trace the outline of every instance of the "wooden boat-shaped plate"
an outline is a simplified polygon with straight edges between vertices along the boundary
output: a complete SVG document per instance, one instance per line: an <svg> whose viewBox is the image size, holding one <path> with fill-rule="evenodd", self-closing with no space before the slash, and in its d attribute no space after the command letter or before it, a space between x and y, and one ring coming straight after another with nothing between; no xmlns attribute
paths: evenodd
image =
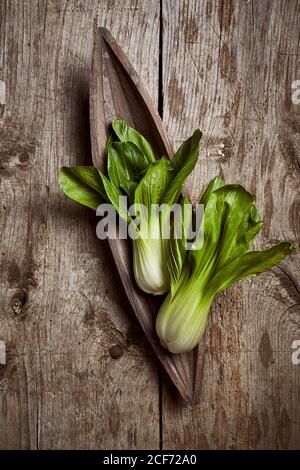
<svg viewBox="0 0 300 470"><path fill-rule="evenodd" d="M105 167L106 161L104 150L106 141L111 131L111 121L115 116L125 120L149 140L158 156L167 155L170 159L172 155L172 148L156 108L139 77L133 68L124 52L111 35L107 29L95 27L90 83L90 119L92 154L94 166ZM199 402L203 372L205 349L205 342L204 337L198 347L189 353L180 355L173 355L161 347L160 343L155 331L155 319L162 299L143 293L135 284L132 269L132 249L130 240L109 239L109 243L115 263L128 298L138 320L147 338L169 376L183 398L187 403L192 404Z"/></svg>

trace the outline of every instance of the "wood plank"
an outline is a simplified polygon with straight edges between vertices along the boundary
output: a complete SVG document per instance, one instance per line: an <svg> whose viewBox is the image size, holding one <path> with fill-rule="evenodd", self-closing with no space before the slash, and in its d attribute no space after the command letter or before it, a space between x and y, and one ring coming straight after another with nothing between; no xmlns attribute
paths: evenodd
<svg viewBox="0 0 300 470"><path fill-rule="evenodd" d="M0 367L0 448L157 448L159 444L159 393L157 363L135 319L121 287L107 245L97 240L95 233L96 220L93 214L66 199L58 187L58 168L62 165L91 164L88 107L89 73L92 45L92 22L96 16L99 25L108 27L130 57L152 96L157 102L158 78L159 0L126 0L122 3L108 0L68 1L25 1L10 0L0 3L1 32L0 79L6 83L6 104L1 106L0 136L1 174L1 216L3 227L1 246L1 290L0 339L6 343L8 362Z"/></svg>
<svg viewBox="0 0 300 470"><path fill-rule="evenodd" d="M300 5L298 1L283 2L278 0L268 2L252 1L181 1L163 0L163 62L164 122L176 148L198 125L204 132L201 162L187 184L195 202L209 180L217 174L224 176L226 181L241 183L254 192L265 223L255 246L261 247L278 239L287 239L299 247L299 165L300 143L299 138L300 106L292 103L292 82L300 77L300 60L298 38L300 18ZM299 255L295 254L284 261L280 267L258 277L245 280L218 297L212 310L207 330L207 354L205 364L202 399L197 407L184 407L167 382L163 390L163 448L299 448L300 442L300 368L291 362L293 340L300 338L299 310Z"/></svg>

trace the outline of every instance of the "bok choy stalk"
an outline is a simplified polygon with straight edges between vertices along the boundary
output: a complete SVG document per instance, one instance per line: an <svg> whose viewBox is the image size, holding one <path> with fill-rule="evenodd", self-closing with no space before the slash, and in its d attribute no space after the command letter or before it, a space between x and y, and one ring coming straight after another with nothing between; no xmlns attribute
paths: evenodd
<svg viewBox="0 0 300 470"><path fill-rule="evenodd" d="M249 251L252 245L253 240L263 226L258 211L254 203L254 197L250 194L240 185L227 185L219 178L215 178L208 187L201 201L205 206L204 216L201 227L204 236L202 246L187 252L182 242L172 238L170 248L172 254L169 260L169 269L171 276L171 290L161 307L156 320L156 330L162 345L173 353L182 353L192 350L198 343L203 333L212 302L216 294L247 276L259 274L275 265L294 249L290 243L284 242L279 243L264 251Z"/></svg>
<svg viewBox="0 0 300 470"><path fill-rule="evenodd" d="M144 137L122 120L116 119L112 121L114 135L109 138L106 145L107 163L107 174L96 168L79 166L61 168L59 180L62 189L66 195L80 203L96 210L103 199L111 202L115 209L125 221L135 226L137 238L133 239L133 262L135 279L139 287L146 292L156 295L167 292L170 285L170 279L167 266L169 243L162 235L162 228L166 225L168 210L157 212L152 211L152 204L165 204L168 208L178 201L184 182L195 166L199 153L199 143L202 133L197 129L193 135L182 144L171 162L165 156L158 160L150 144ZM146 213L134 210L130 214L123 204L119 205L120 196L128 195L130 204L142 205L147 209Z"/></svg>

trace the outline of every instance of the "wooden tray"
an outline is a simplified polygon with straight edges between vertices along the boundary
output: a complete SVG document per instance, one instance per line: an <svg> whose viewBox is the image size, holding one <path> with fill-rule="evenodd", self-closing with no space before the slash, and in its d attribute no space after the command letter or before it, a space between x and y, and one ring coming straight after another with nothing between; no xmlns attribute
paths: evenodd
<svg viewBox="0 0 300 470"><path fill-rule="evenodd" d="M127 57L107 29L94 27L94 41L92 59L90 86L90 121L93 164L104 168L106 163L104 153L105 143L111 131L111 121L115 116L124 119L146 137L150 141L159 157L163 155L172 157L172 148L159 115L153 102L137 74L134 70ZM116 240L108 240L113 257L126 293L137 318L142 327L147 338L162 364L183 398L187 403L192 404L199 403L202 381L205 351L205 338L203 338L199 346L189 353L180 355L172 355L162 348L155 331L155 319L162 299L143 293L135 284L132 269L132 261L131 240Z"/></svg>

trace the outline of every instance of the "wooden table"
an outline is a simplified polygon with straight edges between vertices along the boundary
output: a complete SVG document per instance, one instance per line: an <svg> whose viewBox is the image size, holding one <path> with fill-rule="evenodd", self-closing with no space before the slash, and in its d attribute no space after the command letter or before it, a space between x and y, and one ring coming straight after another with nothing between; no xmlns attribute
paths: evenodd
<svg viewBox="0 0 300 470"><path fill-rule="evenodd" d="M147 343L126 300L106 243L98 240L95 233L96 219L92 213L65 198L58 186L58 170L61 165L91 164L89 133L88 98L93 18L110 30L122 46L157 103L175 147L199 125L204 134L201 161L188 183L195 202L212 176L220 174L230 182L239 182L255 193L265 224L255 246L261 247L278 239L286 239L299 246L299 214L300 93L292 89L300 86L300 53L299 42L300 2L296 0L245 1L155 0L0 0L0 81L1 275L0 341L5 344L6 356L0 366L0 447L41 449L80 448L124 449L221 448L300 448L300 366L292 361L293 346L300 340L299 257L295 254L267 273L238 283L215 301L207 329L207 346L202 397L199 405L186 408L162 371Z"/></svg>

